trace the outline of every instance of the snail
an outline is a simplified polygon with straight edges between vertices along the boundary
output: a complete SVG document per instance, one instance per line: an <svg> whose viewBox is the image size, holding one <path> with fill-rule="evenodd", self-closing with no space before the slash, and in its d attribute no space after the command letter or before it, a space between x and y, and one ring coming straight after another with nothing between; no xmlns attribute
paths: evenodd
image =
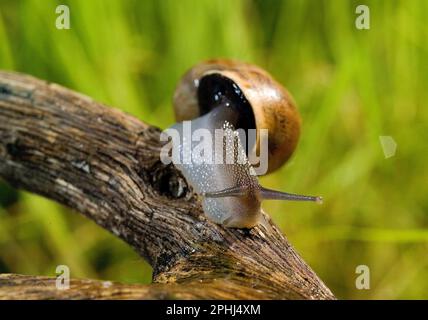
<svg viewBox="0 0 428 320"><path fill-rule="evenodd" d="M254 167L248 160L249 153L261 153L263 144L267 147L267 173L274 171L287 161L296 147L300 132L300 117L290 94L265 71L254 65L230 60L210 60L199 64L190 69L182 78L176 88L173 100L175 115L178 122L166 131L174 154L172 161L196 192L202 199L202 206L207 217L216 223L233 228L251 228L263 222L262 200L273 199L322 202L321 197L299 195L272 190L263 187L259 184ZM228 157L233 161L214 162L194 161L182 161L185 157L195 149L202 140L208 144L208 152L211 147L215 156ZM246 134L252 129L256 129L252 140L246 145L242 140L242 130ZM219 129L224 132L220 143L208 143L208 136L214 137ZM202 139L194 141L189 137L201 132ZM262 130L267 128L267 134L261 135ZM207 158L212 159L212 154Z"/></svg>

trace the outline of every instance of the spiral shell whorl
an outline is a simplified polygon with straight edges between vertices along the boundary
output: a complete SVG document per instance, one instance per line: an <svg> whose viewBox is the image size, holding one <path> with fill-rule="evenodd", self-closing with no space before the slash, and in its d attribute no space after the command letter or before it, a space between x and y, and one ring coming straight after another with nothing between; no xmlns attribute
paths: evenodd
<svg viewBox="0 0 428 320"><path fill-rule="evenodd" d="M219 74L231 80L238 85L251 107L253 112L257 129L268 129L268 173L274 171L284 164L293 152L297 144L300 133L301 120L292 98L288 91L271 77L268 73L256 66L231 60L210 60L196 65L185 74L177 86L174 96L174 108L177 121L181 121L194 119L202 115L197 93L201 78L211 74ZM259 139L255 145L259 146Z"/></svg>

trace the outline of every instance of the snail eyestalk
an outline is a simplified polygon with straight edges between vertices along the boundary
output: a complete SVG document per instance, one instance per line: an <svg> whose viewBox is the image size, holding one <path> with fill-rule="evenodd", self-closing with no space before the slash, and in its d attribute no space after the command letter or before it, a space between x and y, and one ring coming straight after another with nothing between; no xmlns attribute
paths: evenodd
<svg viewBox="0 0 428 320"><path fill-rule="evenodd" d="M261 187L260 192L261 198L264 200L279 200L300 201L311 201L319 203L317 204L322 204L323 200L324 199L320 196L311 196L295 194L272 190Z"/></svg>
<svg viewBox="0 0 428 320"><path fill-rule="evenodd" d="M268 189L260 186L260 196L262 200L277 200L300 201L311 201L322 205L323 199L321 196L311 196L295 194L283 192L275 190ZM249 187L241 186L237 186L218 191L208 192L203 192L202 196L209 198L237 197L245 196L250 192Z"/></svg>
<svg viewBox="0 0 428 320"><path fill-rule="evenodd" d="M206 192L202 193L202 196L210 198L214 198L231 197L237 197L245 195L247 192L247 188L243 186L237 186L239 187L234 187L218 191L210 192Z"/></svg>

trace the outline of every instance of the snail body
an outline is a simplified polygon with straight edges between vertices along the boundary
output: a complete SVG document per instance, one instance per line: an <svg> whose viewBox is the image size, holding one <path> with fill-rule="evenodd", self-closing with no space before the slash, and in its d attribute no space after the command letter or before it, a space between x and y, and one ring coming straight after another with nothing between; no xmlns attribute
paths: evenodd
<svg viewBox="0 0 428 320"><path fill-rule="evenodd" d="M182 139L172 141L172 148L178 152L174 163L189 183L202 198L203 209L209 219L226 227L243 228L251 228L260 223L262 215L261 201L265 199L274 199L312 201L321 202L321 197L303 196L266 189L259 184L255 170L248 160L249 152L260 152L260 143L266 142L260 132L267 128L267 174L279 168L291 155L296 146L300 131L300 118L290 94L266 72L254 65L228 60L212 60L197 65L188 71L177 86L174 98L174 107L177 123L171 127ZM223 133L221 142L209 145L215 155L219 154L233 161L216 163L200 161L181 161L189 151L194 150L200 142L186 137L187 124L191 127L191 133L195 134L202 130L213 138L220 128ZM257 129L254 138L246 145L237 131L237 128L245 133L252 129Z"/></svg>

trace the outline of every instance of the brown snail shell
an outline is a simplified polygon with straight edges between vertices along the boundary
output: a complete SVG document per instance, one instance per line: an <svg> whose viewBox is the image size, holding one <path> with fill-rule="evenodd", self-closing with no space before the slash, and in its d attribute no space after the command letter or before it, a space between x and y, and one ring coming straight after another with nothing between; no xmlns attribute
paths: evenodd
<svg viewBox="0 0 428 320"><path fill-rule="evenodd" d="M248 102L251 110L248 110L250 116L254 117L255 129L268 129L268 173L277 169L285 163L292 154L297 144L300 133L301 120L293 99L288 91L265 71L254 65L236 61L219 59L203 62L190 69L183 77L177 86L173 101L176 120L181 121L194 119L209 111L202 108L198 97L198 89L201 79L209 75L217 74L229 79L237 85ZM257 134L257 153L260 142Z"/></svg>

